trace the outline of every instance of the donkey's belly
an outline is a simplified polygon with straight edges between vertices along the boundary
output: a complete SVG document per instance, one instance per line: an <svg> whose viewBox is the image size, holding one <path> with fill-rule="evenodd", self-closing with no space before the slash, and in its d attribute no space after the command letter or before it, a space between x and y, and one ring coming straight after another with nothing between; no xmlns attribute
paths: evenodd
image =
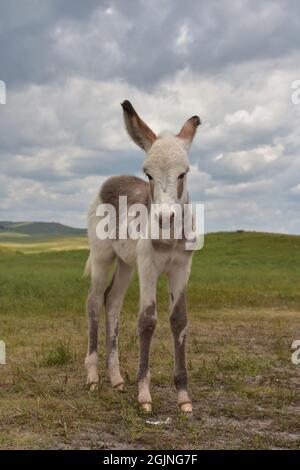
<svg viewBox="0 0 300 470"><path fill-rule="evenodd" d="M113 240L112 244L113 248L114 251L119 258L127 264L133 267L136 263L137 255L136 248L137 250L137 240L125 239L127 240Z"/></svg>

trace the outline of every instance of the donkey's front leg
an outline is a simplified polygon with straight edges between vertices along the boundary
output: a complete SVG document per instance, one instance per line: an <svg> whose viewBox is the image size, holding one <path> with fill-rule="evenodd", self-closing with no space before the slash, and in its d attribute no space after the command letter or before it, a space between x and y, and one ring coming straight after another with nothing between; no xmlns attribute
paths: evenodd
<svg viewBox="0 0 300 470"><path fill-rule="evenodd" d="M186 299L186 295L185 291L189 276L190 270L190 259L186 257L185 264L177 265L173 265L169 273L169 282L170 302L171 310L170 321L174 342L174 381L178 395L178 405L183 412L192 412L192 404L188 394L187 385L186 356L185 352L187 328L188 326Z"/></svg>
<svg viewBox="0 0 300 470"><path fill-rule="evenodd" d="M150 380L149 359L150 347L157 320L156 303L156 294L157 274L152 262L144 259L138 260L138 265L140 289L140 310L138 322L139 346L139 365L137 377L138 383L138 400L144 412L151 412L152 407L151 405L152 401L150 393Z"/></svg>

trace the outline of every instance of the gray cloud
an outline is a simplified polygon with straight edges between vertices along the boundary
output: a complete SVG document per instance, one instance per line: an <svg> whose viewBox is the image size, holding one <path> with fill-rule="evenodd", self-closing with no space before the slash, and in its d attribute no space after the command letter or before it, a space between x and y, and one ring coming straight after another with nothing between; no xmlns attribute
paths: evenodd
<svg viewBox="0 0 300 470"><path fill-rule="evenodd" d="M291 82L300 78L300 53L298 45L298 22L300 7L299 2L268 1L182 2L178 0L150 1L88 1L30 0L5 2L0 0L0 78L7 83L7 105L0 107L1 124L0 141L0 218L11 219L55 220L80 225L85 225L85 214L89 201L105 177L112 174L138 174L141 170L143 155L129 140L123 127L120 103L125 97L132 100L147 122L157 131L168 128L176 133L189 115L200 114L203 124L200 128L190 155L191 164L190 185L192 198L206 203L206 230L242 228L281 231L300 232L298 209L300 194L299 126L300 109L291 103Z"/></svg>
<svg viewBox="0 0 300 470"><path fill-rule="evenodd" d="M290 0L288 6L282 1L226 1L221 4L215 0L209 2L188 0L183 3L179 0L147 2L143 0L133 2L121 0L115 1L73 0L59 1L13 0L9 2L2 0L0 4L1 31L0 38L2 45L0 56L4 79L12 85L27 82L41 83L64 79L74 74L101 80L112 78L121 78L142 87L151 87L159 81L181 69L188 68L200 73L219 72L226 66L247 61L253 62L253 67L259 60L282 57L298 48L298 22L300 6L296 0Z"/></svg>

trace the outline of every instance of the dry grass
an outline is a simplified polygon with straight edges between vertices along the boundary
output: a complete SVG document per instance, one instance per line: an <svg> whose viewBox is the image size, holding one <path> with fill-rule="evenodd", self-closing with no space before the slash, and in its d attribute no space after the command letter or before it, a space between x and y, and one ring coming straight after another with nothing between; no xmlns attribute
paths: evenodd
<svg viewBox="0 0 300 470"><path fill-rule="evenodd" d="M152 350L152 386L154 409L152 417L145 417L139 411L136 401L135 377L137 361L137 349L134 317L125 311L122 318L120 351L122 368L126 381L126 393L118 393L110 388L102 368L102 378L99 390L92 395L85 388L84 354L86 346L85 335L85 319L76 315L54 316L50 319L37 317L9 320L2 330L8 345L8 365L1 368L0 448L111 448L185 449L220 448L300 448L300 368L291 364L291 343L300 327L299 313L293 311L241 309L237 311L213 311L191 314L188 363L191 393L194 399L195 411L193 417L187 418L178 414L175 403L176 397L171 378L172 362L172 348L166 314L161 315ZM100 352L101 366L104 362L103 345ZM148 424L147 420L159 421L163 424Z"/></svg>

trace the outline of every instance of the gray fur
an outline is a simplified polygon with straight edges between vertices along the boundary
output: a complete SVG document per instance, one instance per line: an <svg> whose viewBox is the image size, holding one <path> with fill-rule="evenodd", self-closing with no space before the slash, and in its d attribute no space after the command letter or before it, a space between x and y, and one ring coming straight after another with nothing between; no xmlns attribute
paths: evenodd
<svg viewBox="0 0 300 470"><path fill-rule="evenodd" d="M163 253L172 251L176 242L172 241L172 242L167 241L169 240L164 240L154 239L152 241L151 239L152 247L158 252L163 252Z"/></svg>
<svg viewBox="0 0 300 470"><path fill-rule="evenodd" d="M102 186L100 192L100 198L104 204L112 204L117 211L119 208L119 196L127 196L128 206L136 203L144 204L148 206L149 200L149 183L142 179L134 176L117 176L109 178Z"/></svg>
<svg viewBox="0 0 300 470"><path fill-rule="evenodd" d="M97 292L95 288L90 288L88 296L87 305L87 310L89 322L89 338L88 351L90 355L97 350L98 342L98 331L99 319L100 303L100 299L97 299Z"/></svg>
<svg viewBox="0 0 300 470"><path fill-rule="evenodd" d="M157 320L156 315L155 303L153 302L152 304L145 308L145 310L140 314L138 323L138 327L140 342L140 347L139 368L137 376L137 380L139 381L145 378L149 370L149 356L151 340L154 332Z"/></svg>
<svg viewBox="0 0 300 470"><path fill-rule="evenodd" d="M170 322L174 340L175 363L174 372L174 382L177 390L187 390L187 374L186 369L185 346L186 337L185 332L188 324L187 315L186 297L185 292L182 292L179 297L174 307L170 317ZM180 335L184 332L184 334L181 341Z"/></svg>

